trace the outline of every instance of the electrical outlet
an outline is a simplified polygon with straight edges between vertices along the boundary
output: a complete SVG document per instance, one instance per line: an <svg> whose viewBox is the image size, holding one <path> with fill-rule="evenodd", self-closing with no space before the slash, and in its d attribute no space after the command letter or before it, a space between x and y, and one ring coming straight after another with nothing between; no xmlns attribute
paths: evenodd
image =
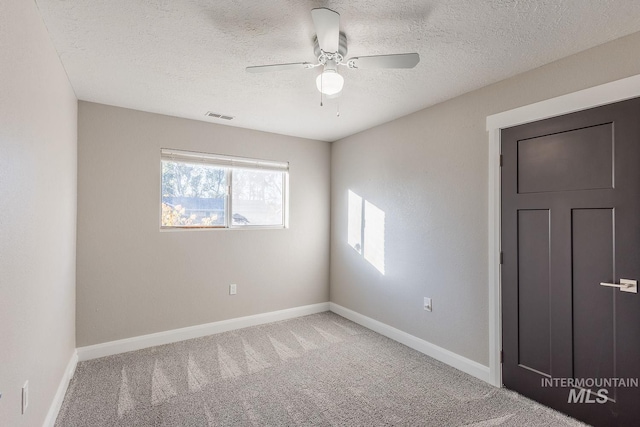
<svg viewBox="0 0 640 427"><path fill-rule="evenodd" d="M28 379L24 384L22 388L22 414L25 414L26 410L28 406L28 388L29 384Z"/></svg>
<svg viewBox="0 0 640 427"><path fill-rule="evenodd" d="M229 287L229 294L232 295L236 295L237 293L237 285L235 284L230 284Z"/></svg>
<svg viewBox="0 0 640 427"><path fill-rule="evenodd" d="M425 297L424 300L424 310L431 312L432 310L432 299L430 298Z"/></svg>

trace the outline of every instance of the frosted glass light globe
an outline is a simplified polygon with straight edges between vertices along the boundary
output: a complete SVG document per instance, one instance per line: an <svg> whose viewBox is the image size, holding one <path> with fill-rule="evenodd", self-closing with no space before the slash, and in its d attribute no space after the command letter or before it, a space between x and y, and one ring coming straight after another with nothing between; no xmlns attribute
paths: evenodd
<svg viewBox="0 0 640 427"><path fill-rule="evenodd" d="M316 81L317 87L319 91L326 95L333 95L338 93L342 90L344 82L344 78L335 70L327 69L317 77Z"/></svg>

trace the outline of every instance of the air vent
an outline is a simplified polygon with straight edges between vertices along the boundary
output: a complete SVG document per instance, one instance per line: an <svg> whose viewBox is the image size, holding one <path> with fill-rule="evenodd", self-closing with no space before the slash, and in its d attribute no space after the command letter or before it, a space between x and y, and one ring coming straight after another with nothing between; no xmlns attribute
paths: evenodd
<svg viewBox="0 0 640 427"><path fill-rule="evenodd" d="M235 117L214 113L209 111L209 112L206 113L206 116L219 119L226 120L231 120Z"/></svg>

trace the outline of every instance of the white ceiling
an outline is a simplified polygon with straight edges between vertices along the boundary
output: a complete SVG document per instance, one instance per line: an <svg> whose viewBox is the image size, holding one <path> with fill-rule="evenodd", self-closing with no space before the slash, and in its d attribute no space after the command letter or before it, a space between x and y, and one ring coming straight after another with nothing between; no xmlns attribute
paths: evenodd
<svg viewBox="0 0 640 427"><path fill-rule="evenodd" d="M329 141L341 138L630 33L640 31L640 0L372 0L334 1L266 0L245 1L185 0L35 0L79 99L83 100L240 127ZM329 7L341 14L341 29L348 37L349 56L418 52L422 61L412 70L352 70L340 68L346 83L341 97L321 104L314 80L321 68L250 75L245 66L307 61L314 62L313 43L314 29L310 11L313 7ZM230 122L204 117L207 110L236 117ZM335 114L339 103L340 117Z"/></svg>

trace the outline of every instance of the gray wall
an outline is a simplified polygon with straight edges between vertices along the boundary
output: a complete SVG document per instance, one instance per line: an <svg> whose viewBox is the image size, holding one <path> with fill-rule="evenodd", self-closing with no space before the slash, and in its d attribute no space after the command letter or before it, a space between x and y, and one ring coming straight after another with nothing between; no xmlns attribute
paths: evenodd
<svg viewBox="0 0 640 427"><path fill-rule="evenodd" d="M330 144L326 143L147 113L85 102L79 102L78 162L77 342L79 347L98 343L255 314L328 301L330 190ZM160 148L171 148L290 162L290 228L265 230L217 230L159 231L160 192ZM238 295L228 296L229 283L237 283Z"/></svg>
<svg viewBox="0 0 640 427"><path fill-rule="evenodd" d="M640 33L636 33L462 96L336 142L332 147L332 188L331 301L409 333L487 366L489 358L488 338L487 227L488 136L485 127L486 117L492 114L640 73ZM353 191L385 212L385 275L380 274L361 256L347 244L347 190ZM433 313L422 310L424 296L433 298Z"/></svg>
<svg viewBox="0 0 640 427"><path fill-rule="evenodd" d="M2 208L0 215L0 394L0 423L4 426L41 426L75 348L75 293L77 101L33 1L3 0L0 4L0 197ZM29 406L25 415L21 415L21 387L29 379Z"/></svg>

